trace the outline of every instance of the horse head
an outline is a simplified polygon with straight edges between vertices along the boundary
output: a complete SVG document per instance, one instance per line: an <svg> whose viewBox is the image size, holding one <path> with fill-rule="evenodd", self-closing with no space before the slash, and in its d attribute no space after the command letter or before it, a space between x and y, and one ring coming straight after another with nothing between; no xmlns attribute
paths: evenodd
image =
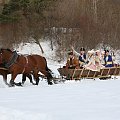
<svg viewBox="0 0 120 120"><path fill-rule="evenodd" d="M13 53L13 51L9 49L5 49L1 48L0 51L0 64L6 62L8 62L11 57Z"/></svg>

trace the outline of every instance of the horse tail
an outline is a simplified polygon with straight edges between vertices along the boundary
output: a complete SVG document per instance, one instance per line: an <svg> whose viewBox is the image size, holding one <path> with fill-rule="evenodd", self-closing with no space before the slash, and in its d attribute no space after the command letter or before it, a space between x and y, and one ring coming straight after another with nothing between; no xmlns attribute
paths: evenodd
<svg viewBox="0 0 120 120"><path fill-rule="evenodd" d="M47 72L48 78L48 79L52 79L53 78L51 69L49 69L47 65L47 61L45 57L43 57L46 63L46 68L45 68Z"/></svg>

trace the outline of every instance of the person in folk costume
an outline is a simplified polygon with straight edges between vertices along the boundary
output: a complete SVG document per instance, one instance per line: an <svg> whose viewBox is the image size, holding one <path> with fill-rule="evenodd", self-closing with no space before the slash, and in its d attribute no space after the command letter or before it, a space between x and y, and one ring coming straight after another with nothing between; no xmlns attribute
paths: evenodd
<svg viewBox="0 0 120 120"><path fill-rule="evenodd" d="M68 60L67 58L66 68L72 69L76 69L74 68L79 69L79 61L74 55L72 51L71 50L68 54Z"/></svg>
<svg viewBox="0 0 120 120"><path fill-rule="evenodd" d="M105 53L105 51L101 51L101 53L100 60L102 65L106 64L105 63L104 59Z"/></svg>
<svg viewBox="0 0 120 120"><path fill-rule="evenodd" d="M105 62L104 66L107 67L113 67L114 66L112 57L109 53L109 50L105 50L104 60Z"/></svg>
<svg viewBox="0 0 120 120"><path fill-rule="evenodd" d="M88 70L96 71L95 61L94 50L90 50L92 51L88 51L88 57L89 63L85 65L84 66L85 69L90 69Z"/></svg>
<svg viewBox="0 0 120 120"><path fill-rule="evenodd" d="M111 53L113 64L117 65L118 64L116 60L115 51L112 51Z"/></svg>
<svg viewBox="0 0 120 120"><path fill-rule="evenodd" d="M85 65L84 66L85 69L88 69L94 71L100 71L100 69L104 67L101 63L100 60L100 52L98 51L90 50L92 51L88 51L88 53L89 63Z"/></svg>
<svg viewBox="0 0 120 120"><path fill-rule="evenodd" d="M95 51L95 63L97 71L101 71L99 70L105 67L102 65L101 58L101 54L100 50L96 50L98 51Z"/></svg>
<svg viewBox="0 0 120 120"><path fill-rule="evenodd" d="M87 63L86 57L85 48L81 47L80 49L80 53L76 52L72 46L72 48L73 52L76 57L78 57L80 66L81 67Z"/></svg>

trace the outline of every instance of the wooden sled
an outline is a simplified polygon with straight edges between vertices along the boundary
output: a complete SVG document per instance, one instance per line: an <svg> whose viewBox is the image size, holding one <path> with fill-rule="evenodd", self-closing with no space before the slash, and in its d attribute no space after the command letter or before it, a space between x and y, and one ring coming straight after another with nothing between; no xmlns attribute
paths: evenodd
<svg viewBox="0 0 120 120"><path fill-rule="evenodd" d="M112 76L120 76L120 66L116 65L115 67L106 68L102 69L99 71L94 71L83 68L84 69L72 69L62 68L58 68L58 70L60 74L60 76L62 76L64 78L69 80L78 79L78 80L84 78L89 78L96 79L94 78L106 79L111 77Z"/></svg>

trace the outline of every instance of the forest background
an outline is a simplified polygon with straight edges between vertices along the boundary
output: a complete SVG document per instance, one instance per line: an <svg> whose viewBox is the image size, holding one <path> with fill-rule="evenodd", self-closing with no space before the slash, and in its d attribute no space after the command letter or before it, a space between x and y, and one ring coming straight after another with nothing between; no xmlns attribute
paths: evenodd
<svg viewBox="0 0 120 120"><path fill-rule="evenodd" d="M50 41L50 45L52 50L54 49L54 46L57 46L56 55L61 58L64 56L64 53L69 50L70 46L74 46L77 51L79 51L80 47L84 47L87 49L91 49L99 46L100 44L102 48L109 46L114 49L120 49L120 0L0 0L0 47L8 48L12 48L19 45L21 43L25 43L34 42L39 45L41 51L42 53L46 52L42 49L41 42L48 40Z"/></svg>

